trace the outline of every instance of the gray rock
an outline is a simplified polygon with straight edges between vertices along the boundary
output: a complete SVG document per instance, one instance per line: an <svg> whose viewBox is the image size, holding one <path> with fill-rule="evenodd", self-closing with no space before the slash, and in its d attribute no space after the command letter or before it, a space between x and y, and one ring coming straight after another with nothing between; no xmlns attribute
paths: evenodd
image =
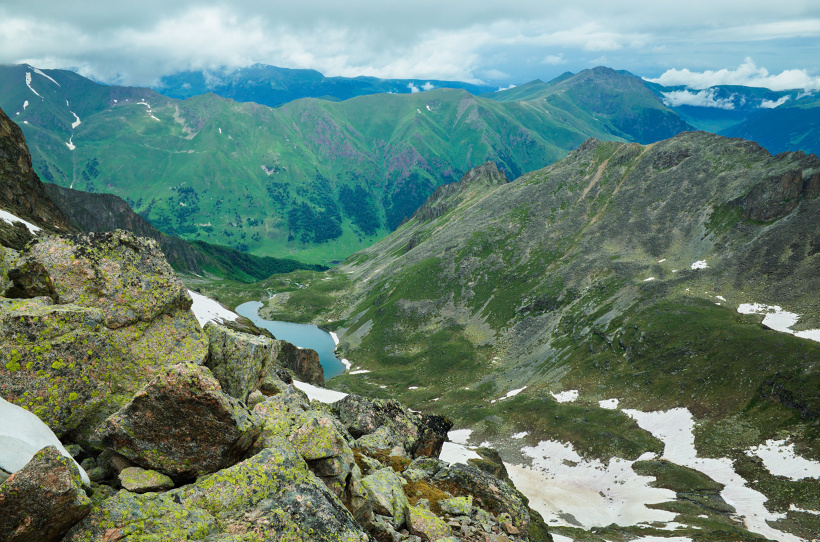
<svg viewBox="0 0 820 542"><path fill-rule="evenodd" d="M138 467L129 467L122 470L119 474L119 481L123 488L134 493L142 493L172 489L174 484L170 477L155 471L142 469Z"/></svg>
<svg viewBox="0 0 820 542"><path fill-rule="evenodd" d="M299 380L318 386L323 387L325 383L323 369L319 360L318 354L315 350L304 348L300 348L286 341L281 341L281 350L279 354L278 361L282 366L292 371Z"/></svg>
<svg viewBox="0 0 820 542"><path fill-rule="evenodd" d="M391 523L396 529L407 523L409 502L404 492L401 479L389 466L362 478L362 485L369 494L374 512L391 518Z"/></svg>
<svg viewBox="0 0 820 542"><path fill-rule="evenodd" d="M220 383L224 392L245 402L252 391L256 390L273 367L279 352L281 342L269 338L238 332L221 325L210 322L205 325L204 331L208 338L208 358L205 364Z"/></svg>
<svg viewBox="0 0 820 542"><path fill-rule="evenodd" d="M50 542L59 540L75 524L88 514L92 501L84 494L79 470L71 459L64 457L56 447L50 446L38 451L27 465L10 476L0 487L0 539L4 542Z"/></svg>

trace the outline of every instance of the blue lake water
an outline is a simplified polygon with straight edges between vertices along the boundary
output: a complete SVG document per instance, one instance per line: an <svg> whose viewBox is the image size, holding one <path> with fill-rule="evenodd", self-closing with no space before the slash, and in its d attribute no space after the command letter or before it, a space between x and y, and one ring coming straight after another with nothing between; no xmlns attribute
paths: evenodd
<svg viewBox="0 0 820 542"><path fill-rule="evenodd" d="M254 324L271 332L277 339L284 340L302 348L309 348L317 351L324 373L325 380L344 373L345 367L334 353L335 343L330 334L314 325L301 324L279 321L272 321L261 318L258 314L258 310L264 305L260 302L254 301L244 303L235 308L235 312L251 320Z"/></svg>

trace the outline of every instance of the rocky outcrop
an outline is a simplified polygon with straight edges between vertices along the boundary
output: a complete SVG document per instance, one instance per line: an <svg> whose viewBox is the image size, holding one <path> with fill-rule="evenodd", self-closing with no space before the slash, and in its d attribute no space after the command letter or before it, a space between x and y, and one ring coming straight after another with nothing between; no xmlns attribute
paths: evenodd
<svg viewBox="0 0 820 542"><path fill-rule="evenodd" d="M298 379L318 386L323 387L325 383L323 369L319 360L318 354L315 350L304 348L300 348L283 340L279 354L279 361L281 365L293 371Z"/></svg>
<svg viewBox="0 0 820 542"><path fill-rule="evenodd" d="M97 425L128 401L133 393L148 382L158 368L181 362L203 363L208 349L201 330L190 310L190 297L153 242L137 238L125 231L110 234L47 238L28 245L9 273L15 285L5 293L19 298L3 304L0 310L0 395L38 415L59 436L74 432L78 441L85 443Z"/></svg>
<svg viewBox="0 0 820 542"><path fill-rule="evenodd" d="M369 399L351 394L333 404L333 409L346 428L356 440L356 445L372 452L383 450L390 450L391 455L413 458L421 456L438 457L452 423L444 417L432 415L422 415L412 412L394 400Z"/></svg>
<svg viewBox="0 0 820 542"><path fill-rule="evenodd" d="M38 451L23 468L12 475L0 487L0 542L56 542L75 524L88 514L92 503L83 490L79 470L72 460L64 457L56 447L50 446Z"/></svg>
<svg viewBox="0 0 820 542"><path fill-rule="evenodd" d="M303 459L287 444L280 441L270 445L253 457L232 467L199 479L193 484L162 493L134 494L124 490L94 507L91 513L67 534L66 542L117 540L127 537L172 540L212 540L234 538L266 540L367 541L369 536L327 488L313 476Z"/></svg>
<svg viewBox="0 0 820 542"><path fill-rule="evenodd" d="M238 462L253 443L261 431L261 423L242 403L222 392L219 384L205 367L189 364L179 364L160 371L151 382L135 394L129 403L105 421L97 435L100 443L144 468L158 471L179 480L187 480L225 468Z"/></svg>
<svg viewBox="0 0 820 542"><path fill-rule="evenodd" d="M32 167L31 158L21 129L0 109L0 210L5 210L18 217L29 221L52 232L68 233L74 230L62 212L55 206L46 193L42 184ZM19 250L33 237L26 228L10 227L0 219L0 244L12 247Z"/></svg>
<svg viewBox="0 0 820 542"><path fill-rule="evenodd" d="M803 169L796 169L774 177L755 185L745 196L732 201L729 205L740 206L743 210L743 218L763 222L771 221L787 215L796 209L802 199L820 196L820 172L804 177ZM815 156L812 161L810 156L804 160L815 163L810 166L819 167L820 163Z"/></svg>

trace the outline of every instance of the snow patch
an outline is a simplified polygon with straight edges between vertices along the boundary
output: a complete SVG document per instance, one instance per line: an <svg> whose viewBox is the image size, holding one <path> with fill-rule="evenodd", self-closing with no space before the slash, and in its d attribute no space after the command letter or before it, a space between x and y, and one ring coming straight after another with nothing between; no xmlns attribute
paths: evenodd
<svg viewBox="0 0 820 542"><path fill-rule="evenodd" d="M191 310L199 323L203 327L208 322L219 323L223 321L233 321L239 318L237 314L225 308L216 301L194 291L188 290L189 294L193 300Z"/></svg>
<svg viewBox="0 0 820 542"><path fill-rule="evenodd" d="M84 484L91 485L87 474L66 450L51 429L36 415L0 397L0 470L13 474L25 466L38 451L47 446L55 446L64 457L72 459L78 468Z"/></svg>
<svg viewBox="0 0 820 542"><path fill-rule="evenodd" d="M25 100L23 106L24 111L28 106L29 105L29 101L27 100Z"/></svg>
<svg viewBox="0 0 820 542"><path fill-rule="evenodd" d="M578 390L567 390L569 391L564 391L557 394L550 392L550 393L559 403L572 402L576 401L578 397Z"/></svg>
<svg viewBox="0 0 820 542"><path fill-rule="evenodd" d="M411 386L407 388L409 389L407 390L414 390L418 389L418 386Z"/></svg>
<svg viewBox="0 0 820 542"><path fill-rule="evenodd" d="M26 84L31 91L37 96L42 98L42 96L33 89L31 85L32 77L31 79L31 74L30 72L26 72L25 76Z"/></svg>
<svg viewBox="0 0 820 542"><path fill-rule="evenodd" d="M758 303L745 303L739 305L737 311L742 314L765 314L763 321L764 325L776 331L792 334L798 337L804 338L820 342L820 329L814 329L795 332L790 328L798 322L800 317L798 314L785 311L781 307L776 305L772 306Z"/></svg>
<svg viewBox="0 0 820 542"><path fill-rule="evenodd" d="M10 224L17 222L21 222L26 226L30 233L35 234L42 229L41 228L10 213L4 210L0 210L0 219L4 220Z"/></svg>
<svg viewBox="0 0 820 542"><path fill-rule="evenodd" d="M295 380L293 382L293 386L302 391L307 395L310 400L316 400L323 403L334 403L342 399L349 394L319 387L306 383Z"/></svg>
<svg viewBox="0 0 820 542"><path fill-rule="evenodd" d="M219 132L219 134L222 134L222 129L220 128L218 128Z"/></svg>
<svg viewBox="0 0 820 542"><path fill-rule="evenodd" d="M471 435L473 431L470 429L459 429L457 430L450 430L448 433L448 439L453 442L458 444L465 445L467 444Z"/></svg>
<svg viewBox="0 0 820 542"><path fill-rule="evenodd" d="M690 268L693 270L696 270L708 268L707 262L705 260L701 260L695 262L691 264Z"/></svg>
<svg viewBox="0 0 820 542"><path fill-rule="evenodd" d="M468 459L481 459L481 457L475 452L465 446L452 442L446 441L443 444L439 459L448 463L458 463L467 464Z"/></svg>
<svg viewBox="0 0 820 542"><path fill-rule="evenodd" d="M785 512L780 514L769 512L764 505L767 499L764 495L746 486L744 479L734 472L732 459L698 458L694 442L694 420L688 409L677 408L666 411L648 412L626 409L622 411L634 419L639 425L665 444L663 458L674 463L700 471L725 486L720 496L737 510L737 516L742 519L747 529L779 542L800 542L799 538L771 527L767 522L785 518Z"/></svg>
<svg viewBox="0 0 820 542"><path fill-rule="evenodd" d="M803 509L799 508L793 504L791 504L789 510L792 511L798 512L807 513L815 515L820 515L820 511L811 510Z"/></svg>
<svg viewBox="0 0 820 542"><path fill-rule="evenodd" d="M644 278L643 282L647 282L656 280L655 277L649 277L645 279Z"/></svg>
<svg viewBox="0 0 820 542"><path fill-rule="evenodd" d="M658 263L662 263L666 261L665 257L664 259L658 260Z"/></svg>
<svg viewBox="0 0 820 542"><path fill-rule="evenodd" d="M541 442L536 447L522 447L522 453L532 459L532 467L517 465L506 465L509 475L516 487L530 499L530 506L546 517L560 520L549 524L578 527L563 519L568 513L585 528L615 523L624 526L653 521L670 522L675 519L675 514L667 511L651 509L644 506L675 500L675 493L671 490L650 487L649 483L654 481L653 477L637 475L632 469L633 461L613 457L606 463L596 459L586 460L577 453L570 444L550 440ZM653 459L654 454L646 453L637 460Z"/></svg>
<svg viewBox="0 0 820 542"><path fill-rule="evenodd" d="M530 434L526 431L521 432L517 433L511 435L511 438L516 439L520 439L524 438Z"/></svg>
<svg viewBox="0 0 820 542"><path fill-rule="evenodd" d="M774 475L787 477L794 481L806 478L820 478L820 462L805 459L795 453L793 443L787 445L785 440L769 440L765 443L746 451L747 455L751 456L755 455L761 459L768 470Z"/></svg>
<svg viewBox="0 0 820 542"><path fill-rule="evenodd" d="M334 342L334 346L336 346L339 344L339 340L337 335L336 333L331 331L329 333Z"/></svg>
<svg viewBox="0 0 820 542"><path fill-rule="evenodd" d="M81 121L78 115L72 111L69 112L74 116L76 120L71 124L72 129L74 129L81 124Z"/></svg>
<svg viewBox="0 0 820 542"><path fill-rule="evenodd" d="M71 151L72 149L72 151L76 149L76 145L73 144L73 137L72 135L67 143L66 141L66 144Z"/></svg>
<svg viewBox="0 0 820 542"><path fill-rule="evenodd" d="M506 395L499 398L491 401L491 404L500 401L511 398L522 392L528 386L524 386L524 387L517 389L512 390L507 393ZM465 387L465 390L469 390L469 387Z"/></svg>
<svg viewBox="0 0 820 542"><path fill-rule="evenodd" d="M345 367L348 372L350 370L352 365L350 361L346 359L340 359L340 361Z"/></svg>
<svg viewBox="0 0 820 542"><path fill-rule="evenodd" d="M614 399L601 400L598 402L600 408L604 409L613 410L617 409L619 403L619 399L613 398Z"/></svg>
<svg viewBox="0 0 820 542"><path fill-rule="evenodd" d="M362 369L361 370L357 370L349 372L348 374L353 375L370 373L371 372L370 370Z"/></svg>
<svg viewBox="0 0 820 542"><path fill-rule="evenodd" d="M32 67L33 72L44 77L48 79L58 86L61 86L57 81L40 70Z"/></svg>
<svg viewBox="0 0 820 542"><path fill-rule="evenodd" d="M431 105L427 105L426 107L428 111L432 111L431 107L429 106Z"/></svg>

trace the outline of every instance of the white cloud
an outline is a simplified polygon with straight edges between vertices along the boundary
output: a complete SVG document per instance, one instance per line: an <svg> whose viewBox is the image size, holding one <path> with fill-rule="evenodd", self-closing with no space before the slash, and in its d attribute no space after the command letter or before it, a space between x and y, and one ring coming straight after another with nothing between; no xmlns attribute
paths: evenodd
<svg viewBox="0 0 820 542"><path fill-rule="evenodd" d="M434 89L435 87L431 82L427 82L421 87L424 91L428 91Z"/></svg>
<svg viewBox="0 0 820 542"><path fill-rule="evenodd" d="M777 100L763 100L759 107L766 109L773 109L778 107L786 102L790 99L790 96L786 95Z"/></svg>
<svg viewBox="0 0 820 542"><path fill-rule="evenodd" d="M693 92L686 90L667 92L662 92L663 100L666 105L670 107L674 107L684 105L715 108L730 110L734 109L735 107L731 97L727 98L716 98L716 89L709 89L697 92Z"/></svg>
<svg viewBox="0 0 820 542"><path fill-rule="evenodd" d="M565 64L567 61L563 57L563 53L556 55L548 55L541 60L541 64L550 65L556 65Z"/></svg>
<svg viewBox="0 0 820 542"><path fill-rule="evenodd" d="M419 87L418 87L411 82L406 86L410 89L411 93L416 93L420 92L420 91Z"/></svg>
<svg viewBox="0 0 820 542"><path fill-rule="evenodd" d="M646 80L666 86L686 86L692 89L706 89L710 87L721 85L738 85L767 88L776 91L793 89L816 90L820 89L820 77L810 76L806 70L800 69L783 70L780 74L771 75L765 67L758 67L750 57L735 70L723 69L697 72L686 69L669 69L658 78Z"/></svg>
<svg viewBox="0 0 820 542"><path fill-rule="evenodd" d="M506 87L499 87L498 91L510 90L516 87L516 85L512 84Z"/></svg>

